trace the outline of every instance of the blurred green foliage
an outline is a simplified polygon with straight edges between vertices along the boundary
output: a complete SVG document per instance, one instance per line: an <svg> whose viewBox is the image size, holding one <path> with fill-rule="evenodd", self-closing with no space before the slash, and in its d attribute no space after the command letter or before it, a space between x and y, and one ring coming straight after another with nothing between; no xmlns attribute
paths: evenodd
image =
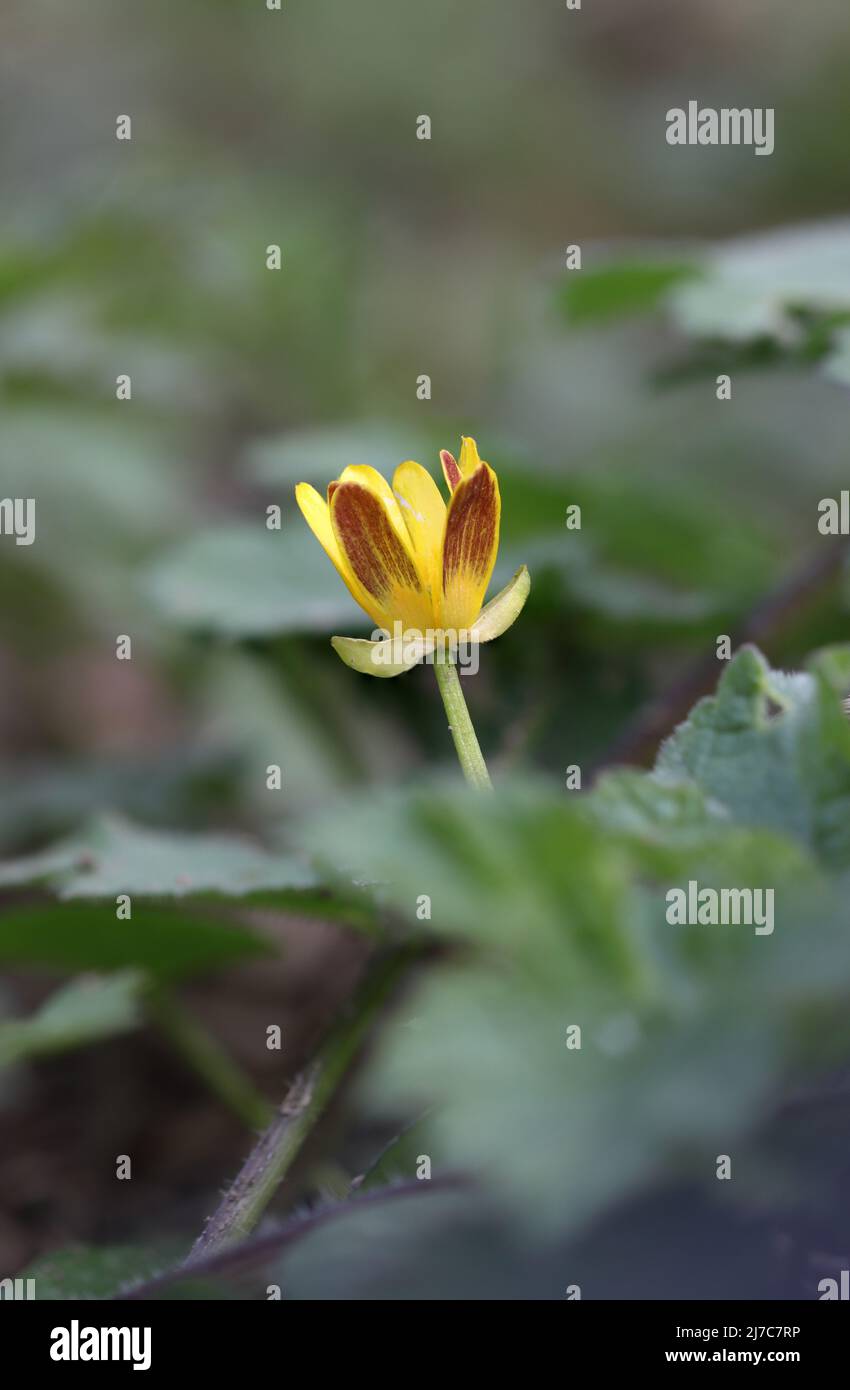
<svg viewBox="0 0 850 1390"><path fill-rule="evenodd" d="M499 1228L533 1241L582 1228L601 1211L654 1185L686 1176L711 1192L716 1152L732 1152L745 1173L762 1121L788 1090L844 1059L850 1041L845 1012L850 987L843 885L848 862L846 810L850 793L850 731L837 697L850 675L850 647L821 652L808 673L773 673L756 650L744 648L724 673L716 695L701 702L663 748L656 771L611 773L591 792L570 794L542 781L506 782L489 798L456 785L426 784L326 811L299 836L326 874L350 892L351 874L393 912L386 929L426 931L449 946L445 961L430 969L383 1038L360 1103L397 1120L428 1110L417 1125L415 1146L403 1144L389 1170L412 1181L416 1150L431 1157L433 1179L468 1174L475 1186L465 1197L465 1216L499 1210ZM770 885L777 901L774 931L760 936L751 925L670 925L665 916L667 888L692 881L704 886ZM347 1255L347 1222L332 1225L341 1245L322 1234L324 1258L334 1270L344 1258L369 1262L371 1216L360 1211L355 1256ZM408 1231L406 1244L393 1255L403 1266L419 1264L423 1235ZM300 1259L284 1262L287 1285L301 1297ZM771 1195L770 1163L761 1202L788 1201L783 1184ZM219 854L216 881L240 875ZM431 900L427 927L418 919L422 892ZM318 1280L327 1297L338 1278L331 1272ZM481 1278L472 1245L469 1288ZM567 1044L577 1025L581 1046Z"/></svg>
<svg viewBox="0 0 850 1390"><path fill-rule="evenodd" d="M850 738L837 701L850 684L845 655L834 649L800 672L810 650L846 636L846 596L840 575L768 638L770 662L745 651L662 750L656 773L615 772L576 796L563 788L566 766L601 760L630 716L656 699L818 547L817 502L846 483L850 236L844 219L850 17L840 0L809 8L781 0L773 23L749 0L620 1L565 25L563 6L520 7L507 0L288 4L276 15L249 0L97 0L73 15L49 0L7 0L0 68L7 95L0 166L7 214L0 237L0 494L37 498L37 543L0 546L1 965L70 975L28 1016L4 993L0 1051L14 1065L140 1026L149 989L270 953L259 910L332 921L375 938L424 928L412 917L419 894L433 895L432 933L447 959L419 979L408 1012L387 1035L357 1105L395 1130L435 1102L414 1133L439 1174L474 1168L476 1199L441 1190L337 1210L271 1260L293 1297L481 1290L511 1298L564 1283L540 1231L572 1240L633 1196L684 1179L704 1186L721 1133L755 1155L758 1125L790 1085L846 1058L845 887ZM341 668L327 638L369 629L296 512L292 488L303 477L321 488L351 462L391 470L407 456L431 467L468 432L499 473L504 508L497 584L528 563L534 588L520 623L485 652L468 700L500 792L491 804L472 803L454 782L444 716L427 669L381 684ZM775 155L666 147L663 116L686 82L709 104L741 90L781 111ZM688 879L774 883L782 910L771 939L665 927L660 886ZM101 1296L165 1261L121 1250L57 1257L56 1288ZM402 1144L379 1171L409 1182L412 1149ZM562 1045L568 1022L585 1030L581 1068ZM115 897L133 892L133 921L116 923ZM718 403L712 377L732 372L733 399ZM133 141L114 140L115 116L132 112ZM133 636L133 662L115 662L117 635ZM564 270L564 248L582 244L583 270ZM414 139L420 111L433 116L432 141ZM266 791L266 769L284 768L283 794ZM281 246L282 270L266 269L267 246ZM116 377L127 373L133 399L116 400ZM421 373L432 377L432 399L416 399Z"/></svg>

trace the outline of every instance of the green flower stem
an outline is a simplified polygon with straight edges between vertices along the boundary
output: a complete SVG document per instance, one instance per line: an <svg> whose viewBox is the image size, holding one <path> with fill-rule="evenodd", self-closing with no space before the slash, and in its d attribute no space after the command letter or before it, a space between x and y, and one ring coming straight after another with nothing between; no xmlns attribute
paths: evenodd
<svg viewBox="0 0 850 1390"><path fill-rule="evenodd" d="M272 1107L214 1038L187 1012L171 990L159 985L151 988L146 999L149 1016L187 1064L219 1099L251 1130L261 1129L268 1123L272 1113Z"/></svg>
<svg viewBox="0 0 850 1390"><path fill-rule="evenodd" d="M445 658L437 657L434 666L435 674L449 722L449 726L462 770L468 782L479 790L492 790L492 784L467 707L456 665Z"/></svg>
<svg viewBox="0 0 850 1390"><path fill-rule="evenodd" d="M377 1018L406 969L420 953L415 944L390 951L373 962L365 983L347 1012L322 1045L311 1064L294 1079L271 1123L262 1135L192 1249L189 1262L246 1238L253 1231L306 1141L357 1062Z"/></svg>

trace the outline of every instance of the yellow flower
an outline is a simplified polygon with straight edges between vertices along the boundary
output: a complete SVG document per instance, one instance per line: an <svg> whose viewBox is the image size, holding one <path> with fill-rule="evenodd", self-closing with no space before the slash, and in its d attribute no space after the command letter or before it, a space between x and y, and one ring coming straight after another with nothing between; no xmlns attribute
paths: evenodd
<svg viewBox="0 0 850 1390"><path fill-rule="evenodd" d="M459 641L478 643L498 637L517 617L529 592L531 578L523 565L503 591L482 608L498 550L500 515L499 485L493 468L479 458L475 440L464 437L458 460L445 450L440 454L449 495L448 506L430 474L415 461L402 462L394 473L392 488L378 471L367 465L349 466L328 488L327 501L307 483L298 484L295 495L302 513L352 595L385 636L377 642L334 636L332 644L345 663L364 673L390 677L408 669L436 649L451 647Z"/></svg>

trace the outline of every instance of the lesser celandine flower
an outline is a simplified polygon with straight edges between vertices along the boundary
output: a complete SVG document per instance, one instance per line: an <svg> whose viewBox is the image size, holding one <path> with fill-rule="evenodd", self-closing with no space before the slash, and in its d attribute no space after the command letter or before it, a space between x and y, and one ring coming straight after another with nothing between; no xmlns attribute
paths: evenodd
<svg viewBox="0 0 850 1390"><path fill-rule="evenodd" d="M449 495L448 505L430 474L415 461L402 462L394 473L392 488L376 469L366 465L349 466L328 488L327 501L309 484L299 483L295 493L301 511L351 593L383 635L375 641L334 636L332 645L346 664L363 673L386 677L400 674L424 658L433 662L464 772L478 785L490 785L454 666L458 649L497 638L517 617L529 592L530 578L524 565L494 599L482 607L497 555L500 519L499 487L494 469L480 459L474 439L464 438L458 460L445 450L440 455Z"/></svg>

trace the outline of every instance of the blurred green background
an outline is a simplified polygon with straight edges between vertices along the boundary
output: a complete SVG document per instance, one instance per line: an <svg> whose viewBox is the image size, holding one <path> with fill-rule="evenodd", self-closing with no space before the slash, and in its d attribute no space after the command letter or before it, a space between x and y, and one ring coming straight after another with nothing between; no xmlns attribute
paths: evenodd
<svg viewBox="0 0 850 1390"><path fill-rule="evenodd" d="M432 673L373 683L342 668L328 644L332 632L367 636L371 625L351 602L294 506L295 482L324 484L353 462L388 471L409 456L438 471L438 451L470 433L499 474L504 505L498 581L527 562L534 588L524 616L483 658L466 694L495 777L535 770L562 788L567 765L604 762L628 723L825 544L817 531L817 502L846 480L850 247L845 168L850 119L850 14L842 0L607 0L570 13L559 0L284 0L279 14L257 0L6 1L0 23L2 229L0 250L0 496L36 497L37 537L30 548L0 537L0 851L6 858L38 850L107 811L164 831L244 831L275 851L302 843L302 826L368 784L411 785L452 758ZM70 1238L108 1239L134 1230L80 1168L57 1197L46 1152L61 1141L39 1117L62 1060L22 1090L27 1151L46 1167L30 1193L16 1145L5 1154L7 1264ZM231 1169L245 1137L210 1124L209 1140L181 1164L162 1163L136 1214L176 1226ZM668 147L664 113L693 99L704 105L775 107L776 151ZM832 575L799 615L764 634L773 664L789 666L848 631L842 584ZM288 943L306 957L289 1006L298 1018L335 1007L325 979L349 980L351 946L330 935L308 961L303 926ZM143 1051L124 1058L141 1111L160 1060ZM5 997L12 1015L42 998L26 972L10 976ZM253 1026L250 999L228 1035L234 1046ZM266 791L265 768L283 767L284 793ZM732 373L732 400L716 400L715 374ZM115 660L117 635L132 635L133 661ZM583 270L564 270L569 244L582 246ZM780 238L749 250L739 239L775 230ZM132 116L132 140L115 140L118 115ZM131 375L132 400L116 400L116 376ZM282 507L282 531L266 530L266 507ZM582 505L581 532L563 524L570 504ZM267 245L281 245L281 271L266 269ZM431 141L415 139L419 114L432 118ZM431 400L416 399L420 374L431 376ZM212 996L208 1016L222 1024L222 997Z"/></svg>
<svg viewBox="0 0 850 1390"><path fill-rule="evenodd" d="M658 661L727 627L814 539L812 501L838 486L845 460L845 392L802 363L734 379L732 401L719 403L706 376L659 389L655 374L681 353L663 318L567 326L558 308L566 245L582 244L585 274L630 244L662 238L688 258L704 240L842 210L849 16L838 2L804 13L790 3L607 4L568 14L560 4L286 4L279 14L251 2L153 4L7 5L3 20L4 226L0 265L3 494L37 496L38 543L2 549L3 661L0 706L8 786L1 833L8 849L104 798L159 818L251 816L255 768L276 760L287 768L286 814L355 778L393 779L448 752L429 672L374 688L336 669L325 635L368 630L295 510L291 486L303 476L322 485L352 461L388 468L410 456L437 470L437 450L471 432L504 479L503 573L527 559L536 591L523 625L487 653L473 699L489 752L559 766L596 757L657 676ZM702 102L775 105L778 148L767 160L748 150L667 147L664 112L694 95ZM563 514L573 500L583 504L583 532L566 532ZM114 636L133 635L133 664L114 661ZM282 534L264 531L265 507L283 507ZM132 375L132 401L115 400L117 374ZM132 115L132 141L115 140L117 115ZM282 271L265 269L265 246L282 246ZM419 113L432 117L431 142L414 138ZM432 400L416 400L419 374L432 377Z"/></svg>

